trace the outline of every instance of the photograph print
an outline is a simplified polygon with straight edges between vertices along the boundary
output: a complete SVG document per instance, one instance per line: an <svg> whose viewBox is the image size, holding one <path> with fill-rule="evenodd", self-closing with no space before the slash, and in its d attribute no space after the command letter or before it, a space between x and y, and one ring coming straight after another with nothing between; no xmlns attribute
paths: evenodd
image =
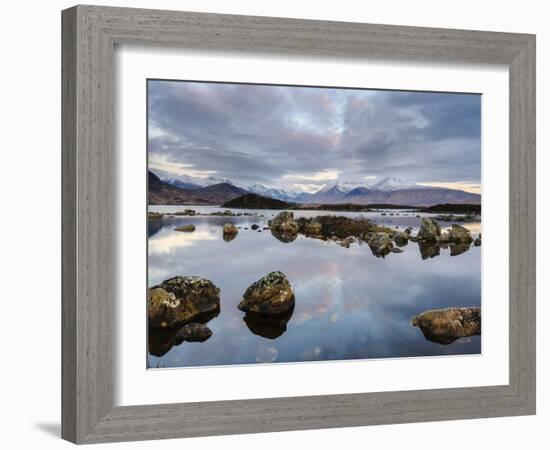
<svg viewBox="0 0 550 450"><path fill-rule="evenodd" d="M272 363L293 363L481 354L481 95L476 94L148 79L147 84L147 222L148 228L147 367L151 369Z"/></svg>

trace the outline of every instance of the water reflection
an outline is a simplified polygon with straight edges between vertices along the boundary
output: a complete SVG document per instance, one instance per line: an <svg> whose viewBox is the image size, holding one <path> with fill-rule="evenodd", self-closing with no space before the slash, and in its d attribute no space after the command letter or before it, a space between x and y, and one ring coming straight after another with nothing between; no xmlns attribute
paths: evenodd
<svg viewBox="0 0 550 450"><path fill-rule="evenodd" d="M250 227L256 223L262 229L277 211L262 211L265 217L253 216L232 217L231 221L240 228L237 239L227 242L223 241L222 228L228 218L211 216L177 217L160 220L149 240L149 287L175 275L197 275L213 281L220 289L222 309L218 316L207 321L213 335L203 343L178 343L170 333L149 333L149 367L180 367L267 362L283 362L464 354L480 353L481 337L477 336L446 345L428 340L418 328L411 326L410 317L423 311L454 306L479 306L481 297L481 247L472 246L457 257L451 257L458 249L449 251L441 247L411 243L403 248L403 253L381 258L374 257L368 246L356 242L345 248L330 240L312 239L299 234L289 243L268 232L259 233ZM248 286L268 273L277 270L284 272L295 290L296 304L290 317L278 321L244 315L236 308ZM412 227L415 235L421 220L413 215L392 216L393 224L403 228ZM187 234L177 233L173 227L194 223L197 231ZM370 214L371 219L383 225L385 217ZM354 217L362 214L348 213Z"/></svg>
<svg viewBox="0 0 550 450"><path fill-rule="evenodd" d="M277 338L286 332L288 323L292 316L294 311L294 306L290 310L283 314L275 315L269 315L247 312L243 319L251 332L256 335L269 339L273 339Z"/></svg>
<svg viewBox="0 0 550 450"><path fill-rule="evenodd" d="M148 338L148 343L149 353L154 356L160 357L164 355L174 347L180 345L185 341L177 336L182 327L168 328L159 328L149 327ZM206 324L220 314L220 308L200 315L193 322L195 323ZM209 339L212 336L209 336L204 339L197 340L203 342Z"/></svg>
<svg viewBox="0 0 550 450"><path fill-rule="evenodd" d="M283 243L290 243L294 241L295 241L299 234L295 233L287 233L274 230L271 230L271 234L279 241Z"/></svg>
<svg viewBox="0 0 550 450"><path fill-rule="evenodd" d="M431 258L433 258L440 255L440 246L436 243L427 242L423 242L419 241L418 244L421 257L424 260Z"/></svg>

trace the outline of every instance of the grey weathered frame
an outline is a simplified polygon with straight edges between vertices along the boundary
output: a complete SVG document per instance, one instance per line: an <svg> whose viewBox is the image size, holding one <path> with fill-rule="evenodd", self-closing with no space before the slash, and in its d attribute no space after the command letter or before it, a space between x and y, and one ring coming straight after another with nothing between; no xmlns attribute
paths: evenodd
<svg viewBox="0 0 550 450"><path fill-rule="evenodd" d="M535 414L535 39L534 35L320 21L88 6L76 6L62 12L62 105L62 190L63 194L62 367L62 437L77 443L85 443L356 426L380 424ZM357 58L385 58L424 61L504 64L509 67L510 97L510 343L510 385L482 387L214 402L114 407L112 357L114 293L113 225L114 189L112 165L115 157L113 139L113 54L115 45L128 43L215 50Z"/></svg>

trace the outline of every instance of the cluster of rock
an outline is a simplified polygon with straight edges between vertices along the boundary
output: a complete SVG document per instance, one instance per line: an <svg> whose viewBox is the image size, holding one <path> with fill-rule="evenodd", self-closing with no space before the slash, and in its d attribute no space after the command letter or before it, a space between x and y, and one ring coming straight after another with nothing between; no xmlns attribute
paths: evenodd
<svg viewBox="0 0 550 450"><path fill-rule="evenodd" d="M446 345L453 343L460 338L478 335L481 335L481 309L478 307L465 307L461 308L450 308L426 311L416 316L411 319L411 324L419 328L426 338L430 341Z"/></svg>
<svg viewBox="0 0 550 450"><path fill-rule="evenodd" d="M420 249L421 255L423 259L432 258L440 254L440 249L450 247L450 252L451 256L457 256L469 250L472 243L476 246L481 246L481 234L474 240L469 229L457 224L452 224L450 229L443 233L440 226L435 219L423 218L420 229L416 237L409 238L418 243Z"/></svg>
<svg viewBox="0 0 550 450"><path fill-rule="evenodd" d="M440 225L433 219L423 218L417 235L413 237L411 228L400 231L376 224L366 218L351 218L340 216L323 216L295 219L293 213L288 211L283 211L268 222L273 235L282 242L293 242L300 233L307 237L328 240L334 240L344 247L348 247L354 242L366 242L374 255L378 257L384 257L390 253L402 253L401 247L406 246L409 241L417 242L423 259L434 257L440 254L440 248L446 248L450 245L452 257L468 250L473 241L475 246L481 245L481 234L477 239L473 240L470 230L454 223L449 230L443 233Z"/></svg>
<svg viewBox="0 0 550 450"><path fill-rule="evenodd" d="M164 281L160 284L149 289L148 294L149 351L156 356L162 356L173 346L185 342L202 342L212 337L212 332L205 324L218 315L220 310L220 289L211 281L200 277L178 276ZM295 301L293 290L287 278L282 272L276 271L268 274L252 284L246 290L237 308L246 313L243 321L253 333L267 338L274 339L286 331L286 326L292 315Z"/></svg>

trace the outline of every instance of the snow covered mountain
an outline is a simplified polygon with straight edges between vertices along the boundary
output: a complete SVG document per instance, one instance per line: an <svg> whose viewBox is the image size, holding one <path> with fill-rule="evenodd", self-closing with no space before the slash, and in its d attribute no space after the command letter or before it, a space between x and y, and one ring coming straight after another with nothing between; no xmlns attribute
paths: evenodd
<svg viewBox="0 0 550 450"><path fill-rule="evenodd" d="M256 194L266 197L280 200L290 202L300 202L304 200L310 195L302 191L292 190L287 190L275 188L271 188L264 185L258 184L254 184L244 188L250 192Z"/></svg>
<svg viewBox="0 0 550 450"><path fill-rule="evenodd" d="M428 206L440 203L481 203L481 197L477 194L473 194L458 190L421 186L393 177L387 177L377 181L364 181L358 182L340 181L327 184L313 194L297 190L288 190L257 184L250 185L238 184L229 179L216 177L198 178L185 175L175 178L164 178L164 182L184 190L196 190L211 186L222 185L231 185L246 193L251 193L270 198L287 202L317 204L336 204L340 203L369 204L397 204L417 206Z"/></svg>
<svg viewBox="0 0 550 450"><path fill-rule="evenodd" d="M397 178L391 177L387 177L369 187L370 189L380 191L393 191L407 189L413 189L417 187L414 183L407 182Z"/></svg>
<svg viewBox="0 0 550 450"><path fill-rule="evenodd" d="M212 176L204 178L193 177L188 175L183 175L176 177L163 178L162 181L177 187L184 189L194 189L225 183L230 184L237 187L244 188L244 187L235 183L228 179L215 177Z"/></svg>
<svg viewBox="0 0 550 450"><path fill-rule="evenodd" d="M302 191L271 188L260 184L246 185L238 183L226 178L220 178L211 176L204 178L192 177L187 175L183 175L176 178L172 177L163 179L164 182L181 189L198 189L223 183L232 185L241 189L263 196L289 202L300 202L305 200L309 194Z"/></svg>

